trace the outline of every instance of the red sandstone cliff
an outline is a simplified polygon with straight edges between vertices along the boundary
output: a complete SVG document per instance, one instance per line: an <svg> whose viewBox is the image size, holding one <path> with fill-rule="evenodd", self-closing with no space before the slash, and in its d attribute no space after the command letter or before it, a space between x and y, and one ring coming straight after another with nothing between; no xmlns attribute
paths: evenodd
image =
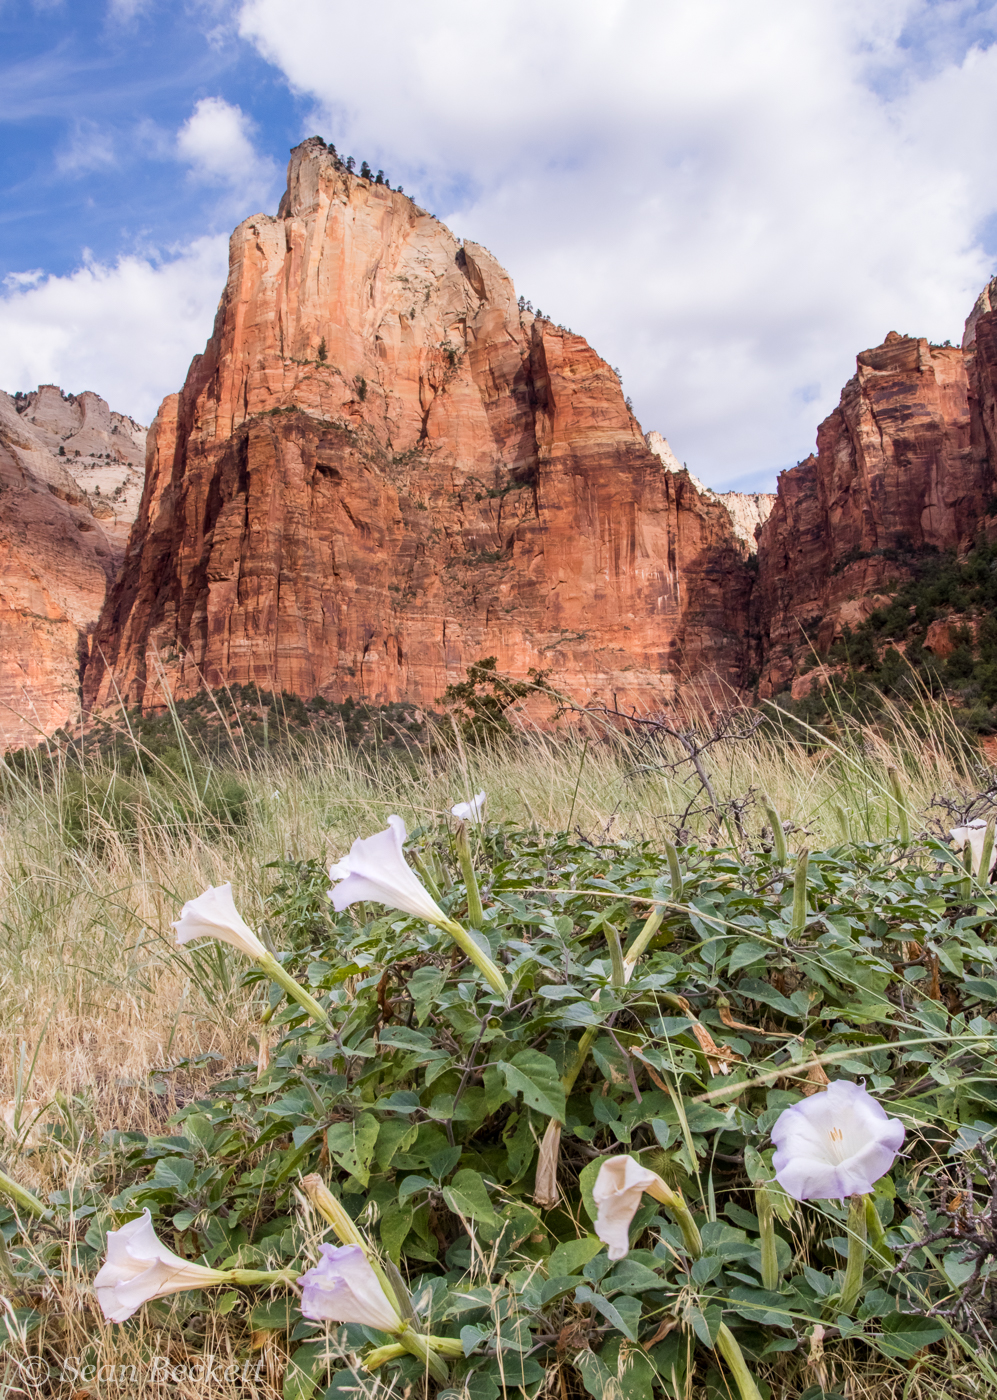
<svg viewBox="0 0 997 1400"><path fill-rule="evenodd" d="M846 625L854 627L878 605L887 580L903 576L903 555L927 547L965 549L972 543L993 491L997 441L994 432L997 344L993 312L976 316L976 348L967 351L890 333L883 345L859 354L856 375L845 385L838 408L818 427L818 453L779 477L777 502L760 533L758 582L755 601L764 659L760 694L772 696L790 687L794 676L815 667L814 645L823 651Z"/></svg>
<svg viewBox="0 0 997 1400"><path fill-rule="evenodd" d="M45 432L22 419L14 399L0 391L0 748L29 745L79 716L80 677L87 654L88 636L101 609L113 570L112 549L82 490L53 449Z"/></svg>
<svg viewBox="0 0 997 1400"><path fill-rule="evenodd" d="M298 694L430 702L475 659L494 654L502 671L519 676L538 666L575 694L659 704L688 676L740 685L747 670L750 575L724 506L699 495L686 473L669 473L648 449L613 372L582 339L520 310L510 278L484 248L457 239L404 195L346 173L319 139L294 150L278 216L247 219L232 236L229 276L207 349L193 363L182 393L165 401L150 436L145 492L121 576L102 615L85 679L85 704L162 704L164 683L179 697L209 686L253 680Z"/></svg>

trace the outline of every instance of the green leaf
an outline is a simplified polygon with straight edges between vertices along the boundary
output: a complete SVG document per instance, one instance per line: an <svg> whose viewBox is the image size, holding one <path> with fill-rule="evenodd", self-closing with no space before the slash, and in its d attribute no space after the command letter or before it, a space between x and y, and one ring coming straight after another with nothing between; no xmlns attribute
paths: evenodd
<svg viewBox="0 0 997 1400"><path fill-rule="evenodd" d="M352 1122L333 1124L327 1131L327 1141L330 1154L337 1163L358 1180L363 1188L369 1184L369 1168L380 1126L376 1118L370 1113L362 1113Z"/></svg>
<svg viewBox="0 0 997 1400"><path fill-rule="evenodd" d="M728 972L731 976L744 967L758 962L764 959L768 951L766 946L756 942L741 942L736 945L731 953L728 964Z"/></svg>
<svg viewBox="0 0 997 1400"><path fill-rule="evenodd" d="M611 1393L614 1377L605 1363L590 1350L586 1348L577 1353L571 1360L579 1372L586 1390L593 1400L602 1400Z"/></svg>
<svg viewBox="0 0 997 1400"><path fill-rule="evenodd" d="M411 1230L414 1213L413 1205L391 1202L385 1209L381 1217L379 1227L381 1240L388 1257L398 1266L403 1244Z"/></svg>
<svg viewBox="0 0 997 1400"><path fill-rule="evenodd" d="M706 1346L712 1348L715 1344L722 1321L722 1310L720 1306L712 1305L702 1309L695 1307L690 1307L688 1311L688 1319L698 1339Z"/></svg>
<svg viewBox="0 0 997 1400"><path fill-rule="evenodd" d="M446 974L436 967L426 966L416 970L408 981L408 989L415 1004L417 1022L420 1026L427 1020L433 1005L446 983Z"/></svg>
<svg viewBox="0 0 997 1400"><path fill-rule="evenodd" d="M157 1160L149 1185L153 1187L165 1187L185 1196L188 1192L197 1170L194 1163L185 1159L173 1157L165 1157Z"/></svg>
<svg viewBox="0 0 997 1400"><path fill-rule="evenodd" d="M268 1330L289 1331L294 1324L301 1319L294 1297L283 1297L262 1302L253 1307L250 1314L250 1326L253 1331L264 1331Z"/></svg>
<svg viewBox="0 0 997 1400"><path fill-rule="evenodd" d="M44 1314L31 1308L18 1308L13 1310L13 1318L8 1312L0 1316L0 1347L12 1342L19 1347L21 1338L31 1334L38 1328Z"/></svg>
<svg viewBox="0 0 997 1400"><path fill-rule="evenodd" d="M620 1337L613 1337L601 1348L600 1357L611 1375L616 1377L617 1393L625 1400L653 1400L656 1383L660 1385L653 1364L642 1350L627 1345Z"/></svg>
<svg viewBox="0 0 997 1400"><path fill-rule="evenodd" d="M585 1284L580 1284L575 1290L575 1301L581 1304L588 1303L631 1341L637 1342L635 1326L631 1327L631 1321L635 1324L639 1317L641 1304L638 1299L620 1297L614 1304ZM623 1315L624 1311L631 1315L626 1321ZM636 1317L634 1313L634 1304L636 1304Z"/></svg>
<svg viewBox="0 0 997 1400"><path fill-rule="evenodd" d="M539 1051L524 1050L513 1056L511 1062L499 1061L498 1066L511 1093L522 1096L526 1104L551 1118L563 1123L565 1116L565 1096L559 1073L553 1060Z"/></svg>
<svg viewBox="0 0 997 1400"><path fill-rule="evenodd" d="M471 1169L463 1169L456 1174L451 1185L444 1187L442 1193L444 1198L451 1210L462 1217L491 1226L498 1226L498 1221L482 1177L479 1173Z"/></svg>
<svg viewBox="0 0 997 1400"><path fill-rule="evenodd" d="M324 1341L308 1343L298 1348L289 1359L283 1382L283 1400L309 1400L314 1394L327 1368L326 1354L327 1348Z"/></svg>
<svg viewBox="0 0 997 1400"><path fill-rule="evenodd" d="M559 1243L551 1253L547 1261L547 1270L550 1280L559 1275L568 1275L576 1273L605 1246L596 1236L590 1234L580 1238Z"/></svg>
<svg viewBox="0 0 997 1400"><path fill-rule="evenodd" d="M413 1124L397 1119L389 1119L381 1123L375 1147L375 1158L380 1169L385 1172L389 1170L393 1159L398 1152L406 1152L415 1142L418 1135L418 1124Z"/></svg>
<svg viewBox="0 0 997 1400"><path fill-rule="evenodd" d="M881 1334L872 1338L878 1349L888 1357L901 1360L910 1360L924 1347L940 1340L945 1334L943 1326L934 1319L915 1314L893 1313L883 1318Z"/></svg>

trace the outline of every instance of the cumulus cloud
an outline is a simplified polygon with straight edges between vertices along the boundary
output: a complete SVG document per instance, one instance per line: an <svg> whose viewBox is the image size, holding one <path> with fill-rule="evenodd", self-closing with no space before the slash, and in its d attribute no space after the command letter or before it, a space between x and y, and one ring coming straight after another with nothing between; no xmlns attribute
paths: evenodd
<svg viewBox="0 0 997 1400"><path fill-rule="evenodd" d="M41 276L37 271L10 274L0 301L0 385L9 391L30 389L41 383L55 382L68 391L96 390L116 409L149 424L164 394L181 387L192 356L202 350L227 270L227 238L218 236L201 238L167 260L129 255L108 266L89 259L66 276Z"/></svg>
<svg viewBox="0 0 997 1400"><path fill-rule="evenodd" d="M859 351L893 329L958 341L963 320L993 263L980 238L997 208L997 58L991 13L963 0L809 0L710 0L546 0L455 8L449 0L378 0L361 10L341 0L242 0L240 29L314 106L316 126L343 150L382 166L464 235L490 246L534 304L584 334L622 374L643 425L666 432L679 457L710 484L776 470L810 451L817 421L832 407ZM370 52L370 63L343 57Z"/></svg>
<svg viewBox="0 0 997 1400"><path fill-rule="evenodd" d="M274 161L258 152L254 143L254 124L238 105L234 105L219 97L208 97L198 101L191 116L178 131L176 146L179 158L188 164L194 179L227 188L236 200L244 204L247 200L262 199L271 193L278 172Z"/></svg>

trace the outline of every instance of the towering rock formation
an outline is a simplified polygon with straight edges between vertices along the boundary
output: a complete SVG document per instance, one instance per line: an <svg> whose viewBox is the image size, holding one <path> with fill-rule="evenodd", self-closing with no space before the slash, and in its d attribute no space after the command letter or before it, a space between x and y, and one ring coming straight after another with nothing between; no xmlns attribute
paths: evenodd
<svg viewBox="0 0 997 1400"><path fill-rule="evenodd" d="M90 507L87 496L70 474L49 434L18 413L20 400L0 392L0 748L31 744L79 715L81 674L88 653L88 636L97 618L114 570L112 547Z"/></svg>
<svg viewBox="0 0 997 1400"><path fill-rule="evenodd" d="M975 321L977 348L967 351L890 333L882 345L857 356L857 374L845 385L838 408L818 427L818 453L780 476L776 504L761 531L756 605L764 657L760 694L773 695L789 687L794 676L815 666L814 646L824 651L846 625L854 627L879 605L891 579L905 577L904 558L927 547L963 549L972 543L993 493L995 461L994 413L997 355L993 312L981 311Z"/></svg>
<svg viewBox="0 0 997 1400"><path fill-rule="evenodd" d="M475 659L494 654L502 671L522 677L534 666L577 695L657 705L683 685L742 684L752 660L747 642L750 571L726 510L648 450L614 373L582 339L520 309L510 278L483 247L463 243L401 193L349 174L319 139L295 149L278 215L248 218L232 235L229 276L206 352L195 359L181 394L165 400L150 434L146 487L122 573L102 615L85 681L86 704L163 704L165 685L180 697L208 685L251 681L298 694L430 702Z"/></svg>

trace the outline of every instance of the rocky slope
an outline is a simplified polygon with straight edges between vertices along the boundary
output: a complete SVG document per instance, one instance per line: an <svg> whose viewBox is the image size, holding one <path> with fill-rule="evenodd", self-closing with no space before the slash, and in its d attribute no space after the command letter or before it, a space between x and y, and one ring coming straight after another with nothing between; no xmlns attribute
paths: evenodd
<svg viewBox="0 0 997 1400"><path fill-rule="evenodd" d="M207 685L254 680L304 696L431 703L471 660L494 654L502 671L518 676L540 667L578 696L656 706L680 690L742 684L752 660L747 639L751 573L725 507L697 491L687 473L665 470L625 405L618 378L584 340L522 310L508 276L483 247L463 243L404 195L347 173L320 139L295 148L278 216L249 218L232 235L229 276L208 347L193 363L182 393L165 401L150 433L147 484L121 576L103 612L85 682L86 705L112 704L117 687L130 703L162 704L164 684L183 697Z"/></svg>
<svg viewBox="0 0 997 1400"><path fill-rule="evenodd" d="M927 549L966 549L973 542L992 500L997 459L994 420L997 351L994 312L977 312L973 342L967 350L890 333L883 344L857 356L857 373L843 389L839 406L818 428L816 454L780 476L775 507L760 533L758 581L754 603L764 658L761 695L779 694L816 665L815 647L824 652L847 625L854 628L895 589L894 580L906 578L905 560Z"/></svg>

